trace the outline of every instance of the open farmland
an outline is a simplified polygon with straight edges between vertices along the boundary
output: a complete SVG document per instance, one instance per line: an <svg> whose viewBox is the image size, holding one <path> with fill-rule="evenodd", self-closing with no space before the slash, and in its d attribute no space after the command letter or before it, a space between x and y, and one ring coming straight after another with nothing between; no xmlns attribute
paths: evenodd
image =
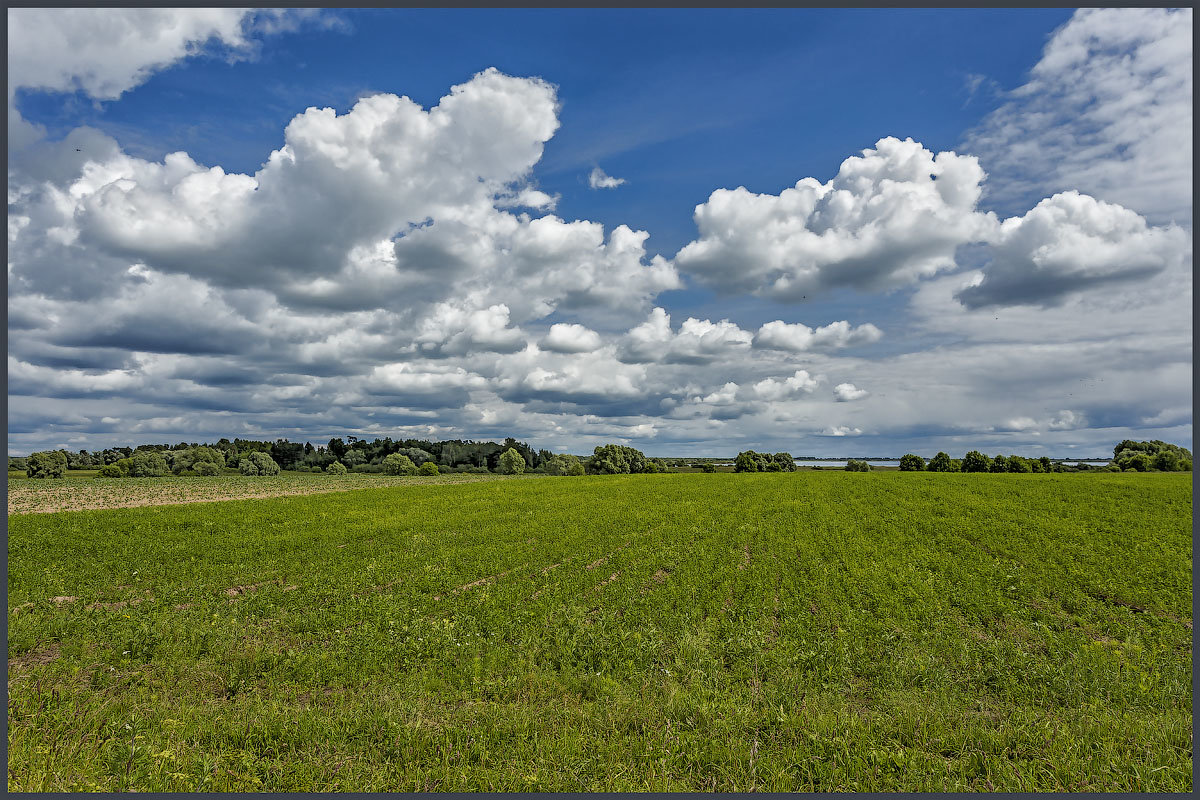
<svg viewBox="0 0 1200 800"><path fill-rule="evenodd" d="M1020 475L815 472L785 474L635 475L445 484L423 481L369 491L171 506L21 515L9 518L9 790L18 791L634 790L693 791L1091 790L1188 791L1192 786L1192 476L1180 474Z"/></svg>
<svg viewBox="0 0 1200 800"><path fill-rule="evenodd" d="M73 475L57 479L20 480L8 486L8 514L15 514L119 508L303 495L416 484L460 483L484 480L514 480L521 476L458 474L412 477L371 474L350 474L337 476L288 472L272 477L229 475L210 477L126 478L81 480Z"/></svg>

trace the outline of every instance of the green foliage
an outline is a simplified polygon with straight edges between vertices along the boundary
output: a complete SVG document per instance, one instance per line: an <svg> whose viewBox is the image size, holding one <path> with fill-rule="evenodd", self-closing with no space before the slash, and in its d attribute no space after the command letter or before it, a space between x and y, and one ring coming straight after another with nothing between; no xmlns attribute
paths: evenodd
<svg viewBox="0 0 1200 800"><path fill-rule="evenodd" d="M346 475L348 471L345 465L338 461L333 461L326 467L325 472L330 475L341 476Z"/></svg>
<svg viewBox="0 0 1200 800"><path fill-rule="evenodd" d="M991 459L979 451L973 450L967 453L962 460L961 471L968 473L986 473L991 471Z"/></svg>
<svg viewBox="0 0 1200 800"><path fill-rule="evenodd" d="M189 469L199 474L219 474L225 463L225 455L223 451L206 446L197 446L181 450L169 451L165 454L171 472L179 474ZM217 469L215 473L206 468L203 470L197 469L197 465L201 463L208 463Z"/></svg>
<svg viewBox="0 0 1200 800"><path fill-rule="evenodd" d="M734 468L735 472L760 472L760 465L759 454L752 450L740 452L736 457L734 461Z"/></svg>
<svg viewBox="0 0 1200 800"><path fill-rule="evenodd" d="M948 472L952 471L951 459L947 453L939 451L929 462L926 469L932 472Z"/></svg>
<svg viewBox="0 0 1200 800"><path fill-rule="evenodd" d="M1032 472L1032 468L1026 459L1016 455L1010 455L1007 460L1007 466L1006 471L1010 473L1028 473Z"/></svg>
<svg viewBox="0 0 1200 800"><path fill-rule="evenodd" d="M128 471L129 477L159 477L167 475L170 471L165 457L160 451L136 451L130 460Z"/></svg>
<svg viewBox="0 0 1200 800"><path fill-rule="evenodd" d="M701 471L704 473L717 473L717 468L713 463L709 462L703 462L700 466Z"/></svg>
<svg viewBox="0 0 1200 800"><path fill-rule="evenodd" d="M106 478L120 478L126 476L116 464L108 464L103 466L99 469L97 477Z"/></svg>
<svg viewBox="0 0 1200 800"><path fill-rule="evenodd" d="M26 471L28 466L28 457L9 457L9 463L8 467L9 471Z"/></svg>
<svg viewBox="0 0 1200 800"><path fill-rule="evenodd" d="M438 466L432 461L427 461L416 470L416 475L427 476L435 476L439 474Z"/></svg>
<svg viewBox="0 0 1200 800"><path fill-rule="evenodd" d="M793 458L789 453L783 452L772 454L758 452L751 450L740 452L734 461L735 472L795 472L796 466Z"/></svg>
<svg viewBox="0 0 1200 800"><path fill-rule="evenodd" d="M243 475L252 476L270 476L279 474L280 468L267 452L254 451L242 456L239 461L239 469Z"/></svg>
<svg viewBox="0 0 1200 800"><path fill-rule="evenodd" d="M587 474L618 474L643 473L647 472L647 460L643 453L635 448L613 444L596 447L586 466Z"/></svg>
<svg viewBox="0 0 1200 800"><path fill-rule="evenodd" d="M990 473L1002 473L1007 472L1008 466L1008 459L1002 455L998 455L993 458L989 471Z"/></svg>
<svg viewBox="0 0 1200 800"><path fill-rule="evenodd" d="M557 454L551 456L545 463L545 470L546 474L556 476L575 476L584 474L584 468L579 458L573 455L565 454Z"/></svg>
<svg viewBox="0 0 1200 800"><path fill-rule="evenodd" d="M192 467L192 471L199 476L216 476L222 474L223 470L218 464L213 461L196 461Z"/></svg>
<svg viewBox="0 0 1200 800"><path fill-rule="evenodd" d="M513 448L509 448L501 454L498 466L498 471L502 474L520 474L524 472L526 464L525 460L519 452Z"/></svg>
<svg viewBox="0 0 1200 800"><path fill-rule="evenodd" d="M1111 464L1122 470L1145 471L1153 470L1162 471L1190 471L1192 456L1188 449L1159 440L1143 441L1123 440L1114 447L1114 456ZM1183 469L1186 462L1188 469Z"/></svg>
<svg viewBox="0 0 1200 800"><path fill-rule="evenodd" d="M65 473L68 467L66 453L60 450L54 451L43 451L32 453L28 458L26 468L28 478L61 478Z"/></svg>
<svg viewBox="0 0 1200 800"><path fill-rule="evenodd" d="M393 453L383 459L382 464L384 474L393 475L411 475L417 473L418 465L406 455L399 453ZM428 463L431 459L428 456L423 463Z"/></svg>
<svg viewBox="0 0 1200 800"><path fill-rule="evenodd" d="M849 459L846 464L845 471L858 472L866 472L871 471L871 466L867 461L853 459Z"/></svg>
<svg viewBox="0 0 1200 800"><path fill-rule="evenodd" d="M403 448L396 451L396 454L407 457L414 466L414 469L427 461L434 460L434 456L430 453L422 449L413 447Z"/></svg>
<svg viewBox="0 0 1200 800"><path fill-rule="evenodd" d="M921 471L925 470L925 460L919 456L909 453L901 457L898 468L902 471Z"/></svg>

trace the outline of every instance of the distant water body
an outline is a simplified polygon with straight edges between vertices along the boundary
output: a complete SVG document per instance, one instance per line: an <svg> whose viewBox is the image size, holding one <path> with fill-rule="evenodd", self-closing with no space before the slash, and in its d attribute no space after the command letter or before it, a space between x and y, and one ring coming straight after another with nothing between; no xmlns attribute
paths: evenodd
<svg viewBox="0 0 1200 800"><path fill-rule="evenodd" d="M844 468L848 460L807 460L793 459L797 466L817 467ZM865 459L870 466L888 466L897 467L900 459ZM1065 465L1076 466L1080 464L1102 465L1108 462L1103 460L1084 461L1068 460L1060 461L1052 459L1056 463L1061 463Z"/></svg>

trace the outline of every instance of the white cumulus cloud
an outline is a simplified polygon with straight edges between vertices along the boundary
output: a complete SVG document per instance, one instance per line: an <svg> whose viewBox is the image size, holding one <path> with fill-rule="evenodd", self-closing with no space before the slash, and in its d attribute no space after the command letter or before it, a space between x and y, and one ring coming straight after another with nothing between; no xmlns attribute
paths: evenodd
<svg viewBox="0 0 1200 800"><path fill-rule="evenodd" d="M669 313L660 307L655 307L647 321L629 331L624 340L621 354L624 360L632 362L706 363L748 350L754 335L726 319L715 323L706 319L688 318L682 324L678 332L672 331Z"/></svg>
<svg viewBox="0 0 1200 800"><path fill-rule="evenodd" d="M986 239L996 220L975 210L984 175L975 158L950 152L934 154L915 141L886 137L860 155L845 160L834 178L825 184L808 177L778 195L756 194L742 188L716 191L694 211L700 238L681 249L674 259L678 267L727 292L750 292L783 301L797 301L822 290L844 285L870 290L893 288L953 267L955 250L964 243Z"/></svg>
<svg viewBox="0 0 1200 800"><path fill-rule="evenodd" d="M982 281L961 291L957 297L969 307L1029 303L1045 305L1060 303L1067 294L1102 284L1148 278L1165 270L1181 266L1191 258L1191 234L1177 226L1149 227L1143 218L1131 210L1071 191L1048 197L1024 215L1004 220L991 250L993 260L985 269Z"/></svg>
<svg viewBox="0 0 1200 800"><path fill-rule="evenodd" d="M812 376L805 370L797 370L793 375L784 379L769 377L754 384L753 391L758 398L772 402L794 398L801 395L813 393L821 378Z"/></svg>
<svg viewBox="0 0 1200 800"><path fill-rule="evenodd" d="M865 390L857 388L854 384L848 383L840 383L834 389L834 393L835 399L839 402L847 402L865 398L870 393Z"/></svg>
<svg viewBox="0 0 1200 800"><path fill-rule="evenodd" d="M593 168L589 176L589 186L593 189L612 189L626 183L626 179L613 177L606 174L599 166Z"/></svg>
<svg viewBox="0 0 1200 800"><path fill-rule="evenodd" d="M963 148L979 157L990 178L987 200L1005 213L1017 213L1043 196L1073 189L1134 210L1156 223L1192 224L1193 9L1150 8L1081 9L1050 38L1027 83L1009 93L1005 102L967 135Z"/></svg>
<svg viewBox="0 0 1200 800"><path fill-rule="evenodd" d="M548 333L538 345L543 349L563 353L578 353L591 352L599 348L601 344L600 336L594 331L580 324L564 323L556 323L551 326Z"/></svg>
<svg viewBox="0 0 1200 800"><path fill-rule="evenodd" d="M879 328L869 322L853 328L845 319L814 329L799 323L791 324L776 320L764 324L754 337L753 344L755 348L772 349L793 352L803 352L811 350L831 350L879 341L883 334Z"/></svg>

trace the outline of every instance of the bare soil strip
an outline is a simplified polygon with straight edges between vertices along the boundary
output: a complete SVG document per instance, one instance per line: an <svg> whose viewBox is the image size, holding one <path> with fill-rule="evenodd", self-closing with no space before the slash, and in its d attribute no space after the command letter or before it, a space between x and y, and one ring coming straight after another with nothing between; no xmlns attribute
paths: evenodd
<svg viewBox="0 0 1200 800"><path fill-rule="evenodd" d="M490 584L506 576L523 565L518 566L494 575L485 577L469 583L460 586L452 590L448 596L454 596L470 589L480 586ZM433 599L436 601L441 599L442 595L435 595Z"/></svg>
<svg viewBox="0 0 1200 800"><path fill-rule="evenodd" d="M524 477L463 474L426 477L411 477L361 474L335 477L316 474L288 474L272 477L223 476L208 478L173 478L24 480L10 482L8 489L8 515L83 510L94 510L309 495L398 486L472 482L484 480L524 479Z"/></svg>

